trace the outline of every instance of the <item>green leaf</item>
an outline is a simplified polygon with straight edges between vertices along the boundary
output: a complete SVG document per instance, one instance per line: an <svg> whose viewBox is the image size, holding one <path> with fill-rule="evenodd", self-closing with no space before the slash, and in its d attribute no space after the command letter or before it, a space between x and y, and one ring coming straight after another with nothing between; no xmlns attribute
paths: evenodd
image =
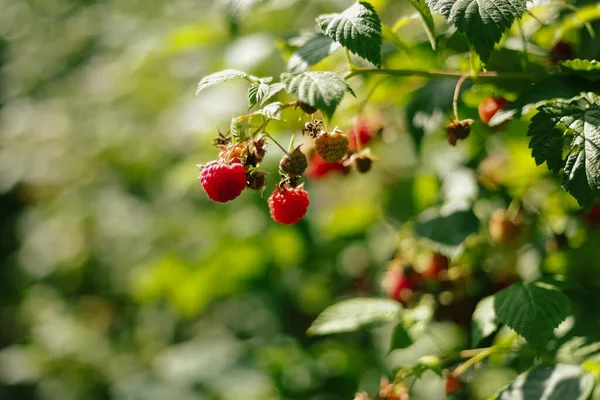
<svg viewBox="0 0 600 400"><path fill-rule="evenodd" d="M592 375L584 372L579 366L560 364L555 365L538 365L520 375L497 395L494 399L499 400L584 400L590 396L594 386L594 379Z"/></svg>
<svg viewBox="0 0 600 400"><path fill-rule="evenodd" d="M487 337L497 330L498 326L496 320L496 315L494 309L494 296L488 296L480 301L477 305L472 317L471 329L472 333L472 344L475 348L481 341L481 340Z"/></svg>
<svg viewBox="0 0 600 400"><path fill-rule="evenodd" d="M196 91L196 96L202 91L206 89L221 83L234 80L245 79L252 83L253 80L249 75L244 72L237 70L232 69L228 69L206 76L200 81Z"/></svg>
<svg viewBox="0 0 600 400"><path fill-rule="evenodd" d="M443 212L438 208L430 208L417 216L414 228L416 234L438 244L455 247L463 243L467 236L479 230L479 221L472 210L456 210L449 213Z"/></svg>
<svg viewBox="0 0 600 400"><path fill-rule="evenodd" d="M320 314L307 331L308 335L323 335L335 333L348 332L357 330L362 327L375 324L397 320L400 318L402 307L399 303L393 300L376 298L356 298L342 301L327 308Z"/></svg>
<svg viewBox="0 0 600 400"><path fill-rule="evenodd" d="M248 96L249 108L251 108L255 105L258 104L262 105L285 87L285 85L281 83L277 83L270 85L266 83L260 82L253 85L249 87L248 92Z"/></svg>
<svg viewBox="0 0 600 400"><path fill-rule="evenodd" d="M561 70L568 73L582 76L588 79L595 81L600 79L600 63L595 60L590 60L574 59L562 62L560 65Z"/></svg>
<svg viewBox="0 0 600 400"><path fill-rule="evenodd" d="M526 0L427 0L427 4L434 11L438 11L445 17L447 21L453 23L461 33L465 34L484 63L488 60L495 44L499 42L503 34L512 24L515 19L520 18L526 10Z"/></svg>
<svg viewBox="0 0 600 400"><path fill-rule="evenodd" d="M490 121L490 126L497 126L514 117L519 117L538 107L542 106L552 100L560 98L571 98L578 95L590 86L590 82L579 77L553 76L549 76L541 81L530 85L524 88L516 101L510 103L507 107L500 110L494 115Z"/></svg>
<svg viewBox="0 0 600 400"><path fill-rule="evenodd" d="M600 353L600 342L587 343L587 339L584 337L574 337L562 345L557 352L557 360L564 363L571 364L580 364L595 354Z"/></svg>
<svg viewBox="0 0 600 400"><path fill-rule="evenodd" d="M333 72L327 72L317 71L315 72L307 72L300 74L295 74L285 73L281 75L281 80L285 85L288 92L295 96L299 100L319 109L330 119L343 97L346 91L354 95L352 89L347 85L343 79Z"/></svg>
<svg viewBox="0 0 600 400"><path fill-rule="evenodd" d="M236 142L240 142L244 140L246 137L247 125L247 121L245 120L242 121L235 117L231 120L230 128L230 132L232 136L236 139Z"/></svg>
<svg viewBox="0 0 600 400"><path fill-rule="evenodd" d="M412 345L413 341L411 337L407 331L401 323L398 323L395 328L393 332L389 351L391 352L396 349L403 349L408 347Z"/></svg>
<svg viewBox="0 0 600 400"><path fill-rule="evenodd" d="M352 52L379 67L381 63L382 29L380 19L374 8L368 2L359 2L339 14L328 14L319 16L316 21L323 33Z"/></svg>
<svg viewBox="0 0 600 400"><path fill-rule="evenodd" d="M535 159L536 165L540 165L546 162L548 169L557 174L564 165L563 154L563 143L564 139L561 131L555 128L556 124L554 120L546 113L537 113L531 120L528 130L527 136L531 137L529 147L532 151L532 155Z"/></svg>
<svg viewBox="0 0 600 400"><path fill-rule="evenodd" d="M538 108L540 115L533 119L528 133L531 137L530 146L538 164L542 160L547 162L550 169L557 171L563 168L562 186L573 195L582 207L590 208L600 194L600 99L595 95L588 92L569 100L558 99L547 103ZM575 134L569 146L569 152L565 161L559 164L557 152L559 139L554 131L554 126L563 126Z"/></svg>
<svg viewBox="0 0 600 400"><path fill-rule="evenodd" d="M316 64L327 57L340 47L340 44L335 42L329 37L321 33L314 33L309 39L304 42L302 46L295 51L289 58L287 66L288 70L293 73L299 73L307 71L311 66Z"/></svg>
<svg viewBox="0 0 600 400"><path fill-rule="evenodd" d="M268 118L271 119L279 120L283 120L283 119L281 114L283 109L283 104L280 102L274 102L269 104L260 110L257 111L253 114L258 114L263 115Z"/></svg>
<svg viewBox="0 0 600 400"><path fill-rule="evenodd" d="M542 345L554 336L554 329L570 314L570 299L555 286L540 282L532 282L530 283L516 283L494 295L494 307L498 320L514 330L532 344L537 345Z"/></svg>
<svg viewBox="0 0 600 400"><path fill-rule="evenodd" d="M436 46L435 27L432 14L428 6L424 0L408 0L411 5L416 9L420 16L427 36L431 44L433 50L436 50Z"/></svg>

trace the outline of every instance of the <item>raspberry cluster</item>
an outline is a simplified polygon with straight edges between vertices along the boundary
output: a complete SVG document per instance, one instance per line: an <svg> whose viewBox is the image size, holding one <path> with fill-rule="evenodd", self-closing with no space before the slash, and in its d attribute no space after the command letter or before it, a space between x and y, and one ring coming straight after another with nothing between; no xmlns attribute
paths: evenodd
<svg viewBox="0 0 600 400"><path fill-rule="evenodd" d="M284 153L279 164L280 181L268 199L268 203L271 216L275 221L284 224L293 224L304 218L310 203L308 194L304 189L302 179L305 174L312 179L318 179L333 171L348 173L353 165L358 172L364 173L370 170L373 160L369 150L363 148L380 130L374 132L364 120L360 120L347 136L337 127L329 132L323 121L310 116L310 121L305 123L302 133L315 140L309 159L302 150L302 145L295 147L291 145L287 151L271 138L265 130L268 120L263 123L256 132L249 134L237 132L236 136L219 134L213 143L220 151L217 159L200 166L199 179L209 198L217 202L228 202L234 200L247 188L254 190L263 190L266 186L266 173L258 169L266 154L267 140L272 140ZM313 106L299 102L291 103L308 115L318 112Z"/></svg>

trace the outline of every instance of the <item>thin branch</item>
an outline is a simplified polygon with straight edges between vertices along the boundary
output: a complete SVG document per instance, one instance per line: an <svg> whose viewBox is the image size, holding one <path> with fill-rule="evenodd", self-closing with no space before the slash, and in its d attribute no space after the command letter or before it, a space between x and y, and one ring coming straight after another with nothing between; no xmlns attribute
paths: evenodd
<svg viewBox="0 0 600 400"><path fill-rule="evenodd" d="M435 77L460 78L464 76L465 72L461 71L441 70L434 69L430 70L410 69L381 69L359 68L358 67L345 76L346 80L359 75L386 75L400 77L418 76L423 77ZM541 74L535 74L515 72L504 72L488 71L475 73L471 78L484 79L499 79L536 81L544 76Z"/></svg>

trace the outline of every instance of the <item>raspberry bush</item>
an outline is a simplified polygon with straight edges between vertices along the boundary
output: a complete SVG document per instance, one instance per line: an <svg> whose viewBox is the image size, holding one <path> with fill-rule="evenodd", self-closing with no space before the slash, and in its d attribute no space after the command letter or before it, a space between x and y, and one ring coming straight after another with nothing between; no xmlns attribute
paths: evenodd
<svg viewBox="0 0 600 400"><path fill-rule="evenodd" d="M0 347L0 400L91 400L279 400L600 399L600 300L599 101L600 13L597 1L453 0L29 0L0 0Z"/></svg>
<svg viewBox="0 0 600 400"><path fill-rule="evenodd" d="M448 398L481 398L477 376L498 369L513 371L485 393L493 399L599 398L600 361L598 357L600 318L594 331L581 328L581 313L590 306L577 302L598 283L600 263L591 259L584 263L595 271L596 282L579 280L586 272L557 267L597 238L592 226L600 194L600 100L597 61L577 57L592 29L587 19L575 24L577 12L558 9L559 17L547 17L554 6L529 6L526 1L482 1L427 0L410 2L417 14L402 14L389 2L358 2L341 11L315 16L316 29L283 43L287 69L278 77L259 77L237 70L223 70L201 79L198 94L217 84L233 80L247 80L250 114L232 118L229 146L244 146L259 136L274 143L283 152L279 168L280 178L267 202L274 221L292 225L306 214L311 181L321 179L333 171L369 173L379 165L373 159L395 157L368 148L385 130L395 130L398 123L406 125L418 164L433 165L444 188L420 212L411 215L405 202L390 202L388 216L400 233L394 256L380 274L380 295L346 299L325 309L308 330L309 335L324 335L368 329L376 325L392 326L389 351L408 348L431 333L429 326L447 318L467 328L468 345L421 356L413 365L394 365L375 392L357 392L355 399L413 399L412 387L428 370L443 380ZM505 178L503 160L495 153L506 139L531 155L522 161L537 177L520 185ZM304 145L286 150L266 130L271 121L283 121ZM423 148L437 142L437 153L451 151L438 144L443 133L460 161L452 162ZM386 94L403 85L412 88L402 93L410 100L374 98L388 86ZM420 20L422 32L407 43L400 33L406 23L417 29ZM559 203L549 202L559 186L571 196L561 194ZM535 254L535 260L525 273L524 253ZM591 230L587 239L576 239L582 229ZM396 116L398 103L406 104L402 117ZM407 196L402 185L398 183L398 197ZM547 165L548 173L534 166ZM303 184L305 170L309 181Z"/></svg>

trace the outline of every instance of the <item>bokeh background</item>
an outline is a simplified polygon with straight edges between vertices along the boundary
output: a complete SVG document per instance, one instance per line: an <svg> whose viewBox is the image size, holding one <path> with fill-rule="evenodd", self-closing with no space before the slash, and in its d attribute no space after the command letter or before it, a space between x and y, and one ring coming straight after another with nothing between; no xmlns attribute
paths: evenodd
<svg viewBox="0 0 600 400"><path fill-rule="evenodd" d="M385 90L373 91L369 105L360 103L370 88L360 81L352 83L360 100L345 99L333 123L347 129L359 113L384 125L383 134L372 147L378 163L369 175L332 176L306 184L312 200L307 217L295 226L281 226L270 220L266 199L277 178L278 151L273 145L263 166L271 173L265 194L247 191L233 203L213 204L199 186L197 164L216 158L217 150L210 144L218 129L227 131L231 117L247 113L246 84L237 82L214 87L193 98L199 78L224 68L240 69L259 76L277 76L286 69L286 40L313 26L316 15L345 9L352 2L280 0L261 5L257 1L155 0L0 0L0 399L244 400L306 399L323 400L352 399L357 388L374 391L392 366L412 362L422 355L465 345L465 328L448 322L434 325L435 337L426 336L411 349L386 356L390 329L310 339L304 333L317 314L338 299L362 295L380 295L379 280L398 248L397 230L402 221L433 204L438 197L473 198L476 185L473 174L456 166L467 157L465 150L448 148L443 134L427 140L419 162L406 129L402 109L425 80L390 81ZM498 139L487 145L491 152L509 157L495 159L503 168L503 179L515 182L513 190L522 191L546 173L533 165L523 137L508 144ZM270 133L285 143L304 123L290 110L286 123L276 123ZM447 117L431 108L418 122L423 131L434 131ZM414 386L423 398L441 398L442 380L432 377L428 384ZM446 66L425 44L412 49L420 64ZM417 21L410 22L403 30L406 42L425 40ZM373 1L396 17L407 9L403 2ZM344 56L340 51L320 67L336 70ZM455 81L437 81L435 89L451 95ZM578 208L567 196L558 196L561 211ZM455 185L443 184L450 172ZM406 54L398 54L397 63L405 62ZM474 125L474 137L483 127Z"/></svg>

